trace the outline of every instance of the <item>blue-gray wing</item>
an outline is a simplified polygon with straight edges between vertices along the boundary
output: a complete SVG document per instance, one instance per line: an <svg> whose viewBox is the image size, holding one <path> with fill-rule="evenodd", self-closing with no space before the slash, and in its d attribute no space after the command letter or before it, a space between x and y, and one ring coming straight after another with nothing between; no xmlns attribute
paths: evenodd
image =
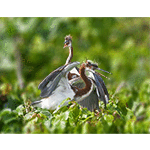
<svg viewBox="0 0 150 150"><path fill-rule="evenodd" d="M49 97L56 88L57 88L58 84L63 76L73 68L80 64L80 62L73 62L67 65L62 66L58 68L52 72L40 83L38 88L42 91L41 92L40 96L43 98Z"/></svg>
<svg viewBox="0 0 150 150"><path fill-rule="evenodd" d="M83 101L78 102L81 106L86 108L91 111L94 111L96 109L100 111L98 101L99 103L99 99L97 95L96 90L93 90L89 96L82 100Z"/></svg>
<svg viewBox="0 0 150 150"><path fill-rule="evenodd" d="M105 96L106 94L109 100L109 94L106 87L104 82L102 78L100 77L101 76L96 73L97 77L97 78L101 84L103 89L105 93Z"/></svg>
<svg viewBox="0 0 150 150"><path fill-rule="evenodd" d="M77 103L81 105L81 106L86 108L91 111L94 111L95 109L100 110L99 107L99 103L98 105L99 100L98 96L96 92L96 90L93 90L90 95L81 101L80 101ZM75 86L79 88L83 88L85 85L85 84L81 78L79 77L75 79L72 79L70 82L72 86Z"/></svg>
<svg viewBox="0 0 150 150"><path fill-rule="evenodd" d="M105 90L108 90L104 88L104 84L105 86L104 82L101 81L103 81L101 77L98 75L94 73L93 73L95 80L95 81L97 92L101 100L104 102L106 108L106 104L108 103L108 98L110 97L107 97L107 93L106 95Z"/></svg>
<svg viewBox="0 0 150 150"><path fill-rule="evenodd" d="M38 89L43 90L45 88L46 88L47 85L50 84L50 81L51 83L62 70L65 66L64 65L58 68L52 72L39 84Z"/></svg>
<svg viewBox="0 0 150 150"><path fill-rule="evenodd" d="M63 72L59 72L59 74L57 74L57 76L52 80L54 81L50 81L41 91L40 97L41 96L43 98L49 97L56 88L57 88L58 84L63 76L64 75Z"/></svg>

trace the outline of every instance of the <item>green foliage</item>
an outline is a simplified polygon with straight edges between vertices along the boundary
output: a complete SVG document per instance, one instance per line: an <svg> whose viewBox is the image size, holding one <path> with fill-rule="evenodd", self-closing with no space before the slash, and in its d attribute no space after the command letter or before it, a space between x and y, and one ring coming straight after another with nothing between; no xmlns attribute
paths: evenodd
<svg viewBox="0 0 150 150"><path fill-rule="evenodd" d="M64 18L19 18L0 18L0 133L150 133L150 62L149 39L149 18ZM65 63L68 53L68 49L63 49L64 37L69 34L73 35L73 44L74 52L73 61L85 61L86 58L97 62L100 68L107 70L114 74L110 76L110 80L104 79L107 88L110 95L110 100L105 111L103 102L100 102L100 108L101 112L91 112L74 102L69 104L69 106L64 106L53 112L31 107L30 102L40 99L40 90L38 90L38 85L49 73ZM19 80L17 77L17 63L18 59L21 61L23 81L26 86L21 90L18 85ZM16 58L16 51L17 49L20 53L21 58Z"/></svg>
<svg viewBox="0 0 150 150"><path fill-rule="evenodd" d="M3 106L0 112L0 133L34 133L32 134L39 133L43 134L46 133L66 133L87 134L91 134L96 133L100 134L107 133L150 133L150 103L149 99L140 99L140 97L147 97L149 93L150 87L147 85L149 80L147 80L142 83L142 86L138 89L134 87L128 86L123 86L115 95L111 95L109 103L106 109L104 109L104 103L100 101L100 112L94 111L96 112L90 112L87 108L83 108L75 102L69 102L68 106L64 106L55 111L50 111L46 109L34 108L30 105L31 101L26 97L23 103L23 99L21 106L20 104L16 107L10 105L10 108L4 108L7 107L4 102ZM34 94L38 92L38 89L33 86L30 87L31 83L27 87L27 90L29 86L32 92L35 88ZM19 91L15 91L11 93L15 96L15 95L19 95ZM24 95L30 95L30 92L25 90ZM67 99L62 102L63 104ZM17 97L15 100L17 101Z"/></svg>

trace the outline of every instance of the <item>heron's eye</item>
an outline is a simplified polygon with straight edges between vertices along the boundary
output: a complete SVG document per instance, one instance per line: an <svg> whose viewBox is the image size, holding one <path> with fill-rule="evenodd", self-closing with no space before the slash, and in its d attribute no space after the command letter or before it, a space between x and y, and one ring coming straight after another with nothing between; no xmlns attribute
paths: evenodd
<svg viewBox="0 0 150 150"><path fill-rule="evenodd" d="M65 40L69 40L67 36L65 39Z"/></svg>
<svg viewBox="0 0 150 150"><path fill-rule="evenodd" d="M88 66L91 66L91 62L88 61Z"/></svg>
<svg viewBox="0 0 150 150"><path fill-rule="evenodd" d="M69 41L67 40L65 40L65 44L68 45L69 43Z"/></svg>

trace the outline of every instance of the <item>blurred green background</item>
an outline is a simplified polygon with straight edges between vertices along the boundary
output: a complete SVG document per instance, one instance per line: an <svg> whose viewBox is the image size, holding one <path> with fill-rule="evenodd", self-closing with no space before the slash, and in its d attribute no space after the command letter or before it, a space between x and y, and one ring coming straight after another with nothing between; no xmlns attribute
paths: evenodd
<svg viewBox="0 0 150 150"><path fill-rule="evenodd" d="M150 23L149 18L78 18L63 18L0 18L0 83L7 82L12 84L19 83L19 77L23 80L23 84L26 86L29 82L39 80L39 82L47 76L52 71L65 63L68 53L68 48L64 49L63 48L64 37L70 33L73 37L74 56L72 61L85 61L86 58L97 62L100 68L107 70L114 74L108 77L112 79L105 81L108 86L117 85L123 81L129 84L140 87L141 83L150 76L150 56L149 33L149 27ZM19 76L19 64L21 67L21 75Z"/></svg>

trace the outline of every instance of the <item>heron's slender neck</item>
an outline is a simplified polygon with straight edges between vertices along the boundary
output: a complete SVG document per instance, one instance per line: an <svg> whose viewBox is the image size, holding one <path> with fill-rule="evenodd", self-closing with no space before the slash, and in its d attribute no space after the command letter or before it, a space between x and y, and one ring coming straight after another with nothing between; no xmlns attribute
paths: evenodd
<svg viewBox="0 0 150 150"><path fill-rule="evenodd" d="M71 45L69 48L69 55L66 61L65 65L69 64L70 63L73 56L73 47Z"/></svg>
<svg viewBox="0 0 150 150"><path fill-rule="evenodd" d="M82 66L84 65L81 65L80 70L79 69L81 79L85 82L85 87L81 89L78 89L77 93L76 91L76 96L80 96L88 94L91 90L92 86L93 88L92 83L88 78L85 73L85 67Z"/></svg>

